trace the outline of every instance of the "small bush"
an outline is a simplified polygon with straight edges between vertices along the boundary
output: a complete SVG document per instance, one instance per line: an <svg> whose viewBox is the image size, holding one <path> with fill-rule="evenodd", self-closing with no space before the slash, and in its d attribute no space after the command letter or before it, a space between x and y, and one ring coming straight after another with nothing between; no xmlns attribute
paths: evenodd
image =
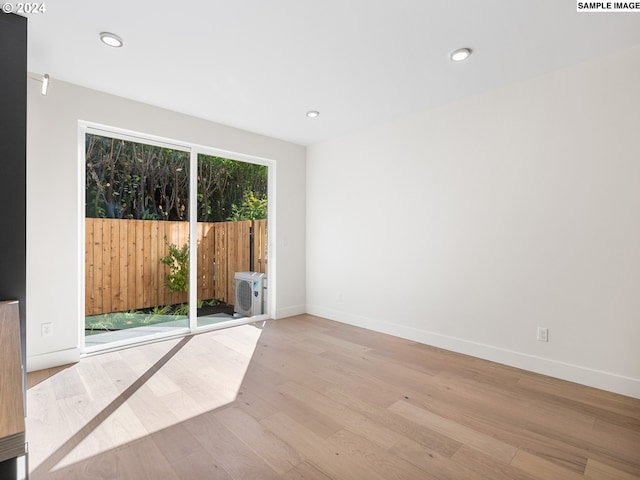
<svg viewBox="0 0 640 480"><path fill-rule="evenodd" d="M169 244L165 236L165 241L170 253L161 259L161 263L169 267L170 273L165 275L165 286L172 292L188 292L189 282L189 246L186 242L180 249L174 244Z"/></svg>

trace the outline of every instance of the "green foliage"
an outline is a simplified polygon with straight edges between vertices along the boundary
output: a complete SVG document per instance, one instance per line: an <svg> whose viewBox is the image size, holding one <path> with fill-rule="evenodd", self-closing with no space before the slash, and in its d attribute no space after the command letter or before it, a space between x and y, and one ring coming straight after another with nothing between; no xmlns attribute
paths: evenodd
<svg viewBox="0 0 640 480"><path fill-rule="evenodd" d="M243 200L241 206L239 207L235 204L232 205L232 214L226 219L230 221L253 220L261 220L267 218L267 200L266 195L258 197L255 195L253 191L244 191Z"/></svg>
<svg viewBox="0 0 640 480"><path fill-rule="evenodd" d="M180 249L174 244L169 244L165 236L165 242L168 248L169 252L165 257L161 258L161 263L169 267L171 273L165 274L165 285L171 292L187 292L189 285L189 246L186 242Z"/></svg>
<svg viewBox="0 0 640 480"><path fill-rule="evenodd" d="M188 316L189 312L189 304L187 303L183 303L175 306L173 311L173 315L182 316Z"/></svg>
<svg viewBox="0 0 640 480"><path fill-rule="evenodd" d="M241 204L247 191L255 192L261 198L266 198L268 170L265 166L206 155L198 155L198 222L213 222L224 221L233 215L233 205Z"/></svg>
<svg viewBox="0 0 640 480"><path fill-rule="evenodd" d="M129 141L88 134L86 140L86 218L110 218L156 220L177 220L184 221L188 219L190 153ZM197 222L215 222L224 221L233 214L233 205L242 205L246 192L251 191L258 199L267 198L267 166L259 165L212 156L199 154L197 170Z"/></svg>
<svg viewBox="0 0 640 480"><path fill-rule="evenodd" d="M156 306L146 312L137 311L119 312L85 317L85 334L90 335L94 334L127 329L148 325L161 324L170 321L178 315L184 316L188 314L188 304L178 304L180 305ZM184 313L186 305L186 313Z"/></svg>
<svg viewBox="0 0 640 480"><path fill-rule="evenodd" d="M86 135L86 218L105 218L169 220L188 220L188 177L190 154L186 152L101 136Z"/></svg>
<svg viewBox="0 0 640 480"><path fill-rule="evenodd" d="M171 306L169 305L166 305L162 306L154 306L151 311L152 315L170 315L171 313Z"/></svg>

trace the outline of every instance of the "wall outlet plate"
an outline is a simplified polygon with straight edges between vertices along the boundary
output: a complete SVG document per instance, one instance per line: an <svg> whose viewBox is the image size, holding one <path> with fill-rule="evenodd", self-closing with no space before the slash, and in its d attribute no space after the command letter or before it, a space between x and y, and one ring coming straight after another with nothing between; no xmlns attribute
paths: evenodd
<svg viewBox="0 0 640 480"><path fill-rule="evenodd" d="M44 337L48 337L53 336L53 326L51 322L47 322L49 323L42 323L41 326L41 335Z"/></svg>
<svg viewBox="0 0 640 480"><path fill-rule="evenodd" d="M548 328L544 327L538 327L537 330L537 340L543 342L548 342Z"/></svg>

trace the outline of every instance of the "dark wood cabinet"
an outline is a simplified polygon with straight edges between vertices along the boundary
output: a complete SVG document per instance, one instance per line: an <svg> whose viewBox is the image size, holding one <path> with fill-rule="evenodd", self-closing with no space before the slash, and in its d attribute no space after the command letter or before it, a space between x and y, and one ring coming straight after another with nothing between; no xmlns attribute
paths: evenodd
<svg viewBox="0 0 640 480"><path fill-rule="evenodd" d="M27 90L27 18L0 12L0 207L0 299L17 299L11 302L0 302L0 479L13 480L16 476L16 458L25 455L24 402L26 335L25 299L26 291L26 144Z"/></svg>
<svg viewBox="0 0 640 480"><path fill-rule="evenodd" d="M20 337L19 310L19 305L17 301L5 301L0 303L0 478L10 480L17 478L17 457L26 457L27 453L25 431L24 388L23 377L23 368Z"/></svg>
<svg viewBox="0 0 640 480"><path fill-rule="evenodd" d="M0 207L0 299L17 299L20 303L20 322L23 363L25 359L25 341L26 247L26 140L27 96L27 18L16 15L0 13Z"/></svg>

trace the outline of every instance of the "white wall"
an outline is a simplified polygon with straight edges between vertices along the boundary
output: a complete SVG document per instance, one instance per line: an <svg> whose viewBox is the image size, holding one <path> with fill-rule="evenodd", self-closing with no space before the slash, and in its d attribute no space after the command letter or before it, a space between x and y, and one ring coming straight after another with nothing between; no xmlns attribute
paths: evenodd
<svg viewBox="0 0 640 480"><path fill-rule="evenodd" d="M83 120L244 154L267 158L276 162L276 191L268 194L276 202L275 223L273 217L269 221L276 226L278 244L269 246L277 261L270 265L271 273L276 273L278 283L270 282L269 287L276 290L276 318L304 312L305 305L305 228L303 219L305 214L305 147L299 146L109 95L53 79L47 97L40 96L40 82L29 80L28 105L27 209L27 362L29 371L79 360L79 322L83 312L79 312L79 272L85 267L79 264L79 250L84 248L78 227L84 215L79 206L78 120ZM39 326L45 322L53 322L54 337L42 337Z"/></svg>
<svg viewBox="0 0 640 480"><path fill-rule="evenodd" d="M517 84L308 148L307 162L307 312L640 398L640 107L640 47L628 51ZM536 342L536 326L549 327L549 343Z"/></svg>

